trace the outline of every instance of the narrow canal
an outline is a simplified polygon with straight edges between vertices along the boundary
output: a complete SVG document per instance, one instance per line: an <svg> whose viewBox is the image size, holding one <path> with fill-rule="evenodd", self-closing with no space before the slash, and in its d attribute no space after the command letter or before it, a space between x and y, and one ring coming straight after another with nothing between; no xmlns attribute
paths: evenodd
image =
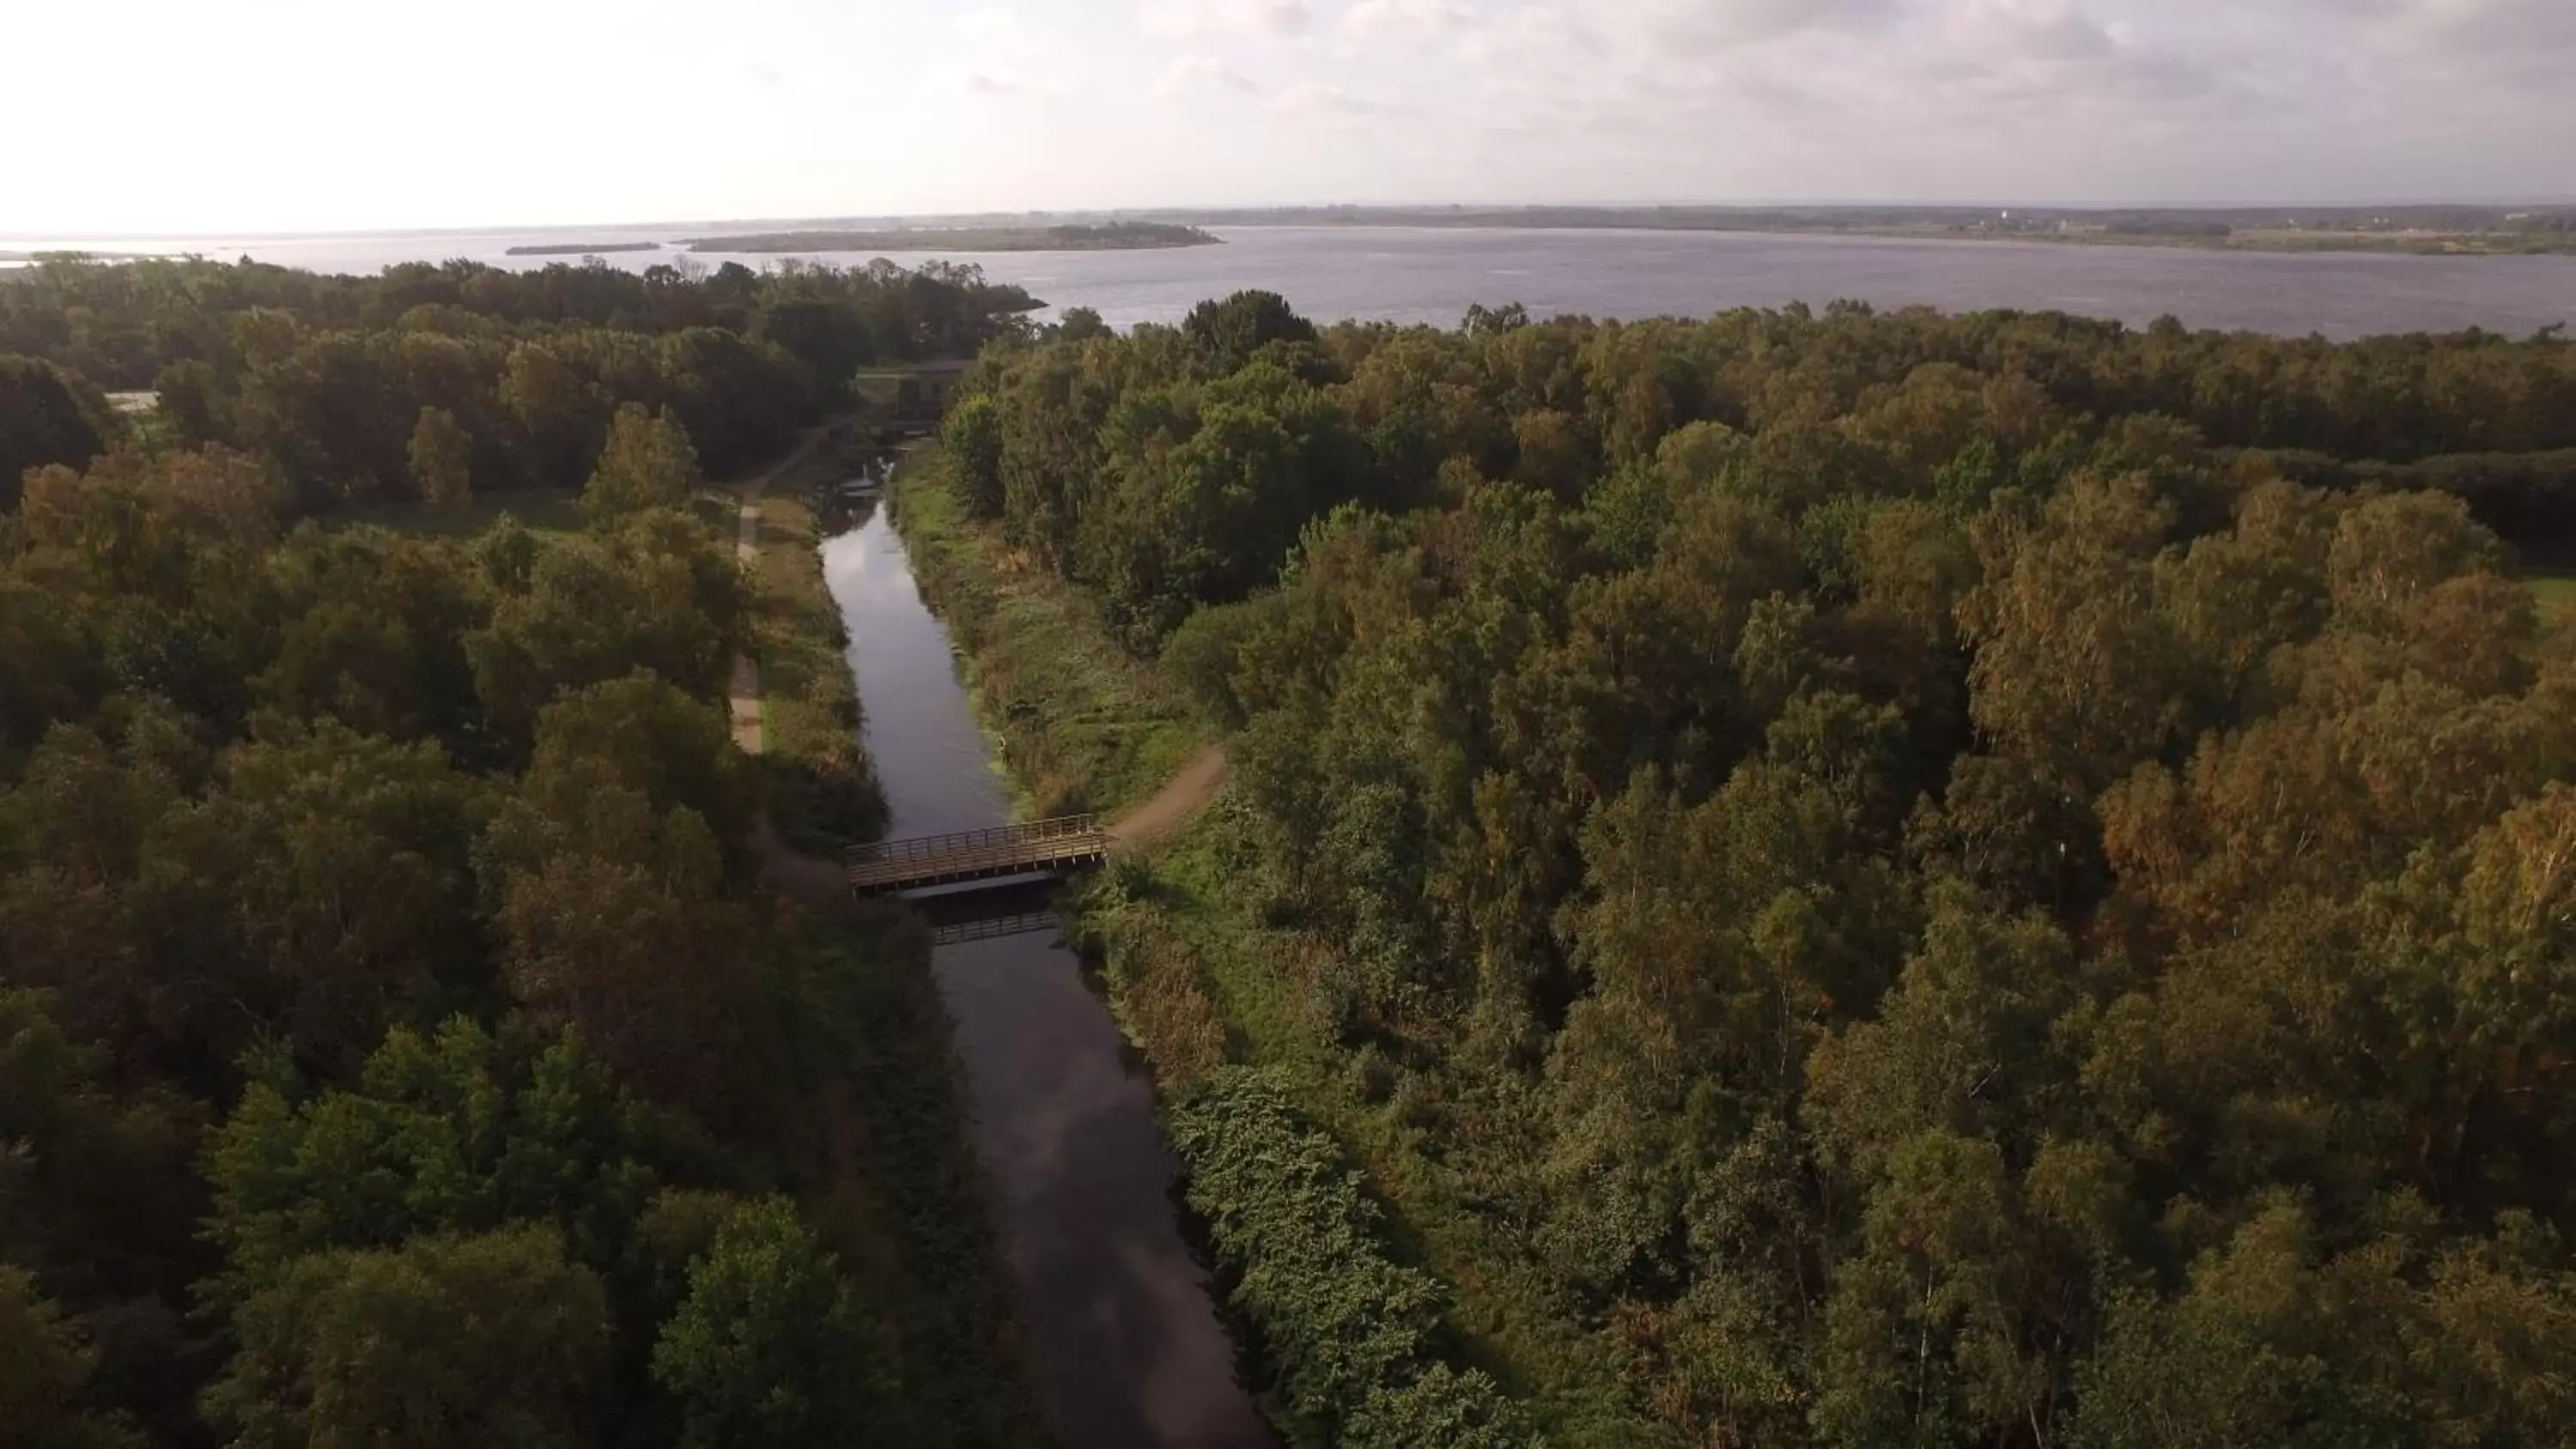
<svg viewBox="0 0 2576 1449"><path fill-rule="evenodd" d="M934 964L970 1080L976 1146L997 1192L999 1213L1040 1375L1070 1449L1238 1449L1276 1443L1233 1375L1233 1346L1215 1315L1206 1281L1181 1238L1170 1190L1177 1171L1153 1117L1150 1093L1112 1019L1054 933L940 946ZM861 526L823 544L826 577L851 639L849 659L865 714L865 736L891 807L890 838L1007 824L1012 809L956 672L945 629L921 599L902 540L877 506Z"/></svg>

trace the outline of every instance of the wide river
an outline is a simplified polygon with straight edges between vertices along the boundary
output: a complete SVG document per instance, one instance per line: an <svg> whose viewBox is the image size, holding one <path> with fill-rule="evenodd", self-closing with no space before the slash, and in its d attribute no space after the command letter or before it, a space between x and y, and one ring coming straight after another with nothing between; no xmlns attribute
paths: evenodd
<svg viewBox="0 0 2576 1449"><path fill-rule="evenodd" d="M2194 326L2348 338L2376 333L2483 328L2517 336L2576 319L2576 256L2447 258L2362 254L2273 254L2162 248L1685 232L1278 227L1220 229L1226 245L1150 251L960 254L998 280L1021 284L1055 307L1091 306L1114 325L1175 321L1200 300L1248 287L1278 291L1308 317L1455 324L1470 304L1522 303L1540 317L1576 312L1600 317L1699 316L1732 307L1858 299L1883 307L2056 310L2144 324L2169 313ZM333 271L372 272L394 262L463 258L523 268L568 258L506 256L511 245L634 242L723 233L728 228L685 225L551 232L445 232L285 238L92 239L37 242L0 237L0 251L76 246L103 252L193 252ZM678 260L683 253L667 246L605 258L632 270ZM807 254L807 259L857 266L871 253ZM695 261L765 263L778 258L705 253ZM930 255L894 252L888 259L913 266Z"/></svg>
<svg viewBox="0 0 2576 1449"><path fill-rule="evenodd" d="M1040 1375L1069 1449L1256 1449L1276 1443L1234 1377L1234 1347L1217 1319L1204 1276L1182 1239L1170 1193L1178 1170L1160 1137L1147 1080L1051 919L1040 932L939 946L934 965L969 1081L975 1143L990 1180ZM823 544L825 576L851 636L848 655L865 715L865 739L891 806L890 837L908 837L1006 824L1012 809L975 718L944 629L920 597L901 538L877 507L860 527ZM1042 897L973 901L984 915L1042 908ZM936 921L942 902L924 903Z"/></svg>

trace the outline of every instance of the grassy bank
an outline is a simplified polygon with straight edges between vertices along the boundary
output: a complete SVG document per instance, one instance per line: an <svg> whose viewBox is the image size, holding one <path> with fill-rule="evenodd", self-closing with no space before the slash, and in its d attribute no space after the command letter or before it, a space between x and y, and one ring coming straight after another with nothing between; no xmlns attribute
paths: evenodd
<svg viewBox="0 0 2576 1449"><path fill-rule="evenodd" d="M893 1355L923 1443L978 1449L1025 1449L1054 1442L1017 1318L1016 1291L997 1233L985 1178L969 1139L962 1068L954 1055L951 1024L932 975L928 935L916 919L899 910L875 906L806 930L782 970L784 1016L797 1050L804 1107L787 1131L807 1179L800 1194L809 1214L891 1332Z"/></svg>
<svg viewBox="0 0 2576 1449"><path fill-rule="evenodd" d="M1102 961L1114 1013L1152 1066L1166 1120L1199 1124L1173 1137L1193 1180L1192 1205L1221 1227L1229 1206L1208 1196L1213 1181L1237 1196L1294 1196L1335 1172L1308 1148L1282 1157L1261 1146L1247 1169L1236 1135L1211 1129L1205 1104L1239 1092L1244 1067L1353 1166L1370 1209L1355 1260L1384 1277L1377 1257L1425 1280L1438 1306L1431 1321L1406 1329L1376 1382L1345 1376L1341 1395L1319 1399L1298 1355L1315 1326L1246 1291L1247 1282L1277 1290L1278 1265L1261 1262L1256 1231L1231 1248L1218 1232L1224 1278L1274 1380L1263 1386L1265 1406L1298 1443L1370 1443L1388 1405L1434 1401L1482 1434L1499 1431L1468 1409L1479 1372L1499 1383L1560 1446L1659 1444L1625 1402L1615 1354L1542 1284L1455 1174L1421 1149L1419 1126L1403 1093L1388 1094L1384 1063L1356 1063L1319 1029L1314 984L1331 947L1264 927L1243 887L1221 802L1154 860L1121 862L1084 898L1083 937ZM1114 808L1148 793L1207 736L1170 685L1119 647L1088 598L1023 561L958 507L943 460L926 449L899 476L895 503L915 572L966 659L984 719L1040 808ZM1295 1268L1319 1298L1339 1306L1341 1331L1376 1343L1385 1309L1309 1268ZM1494 1141L1475 1150L1510 1153L1514 1144Z"/></svg>
<svg viewBox="0 0 2576 1449"><path fill-rule="evenodd" d="M761 763L772 823L789 846L809 854L828 856L880 834L887 816L883 796L862 742L862 714L845 657L847 634L824 579L819 552L821 537L814 506L817 490L864 465L855 442L836 437L772 480L761 498L757 566L753 574L752 655L761 672L764 752Z"/></svg>
<svg viewBox="0 0 2576 1449"><path fill-rule="evenodd" d="M478 495L462 506L440 506L417 500L376 502L344 508L325 515L325 527L339 528L378 526L410 534L465 538L481 534L506 514L533 532L544 534L578 533L587 525L577 494L525 489Z"/></svg>
<svg viewBox="0 0 2576 1449"><path fill-rule="evenodd" d="M1542 1144L1527 1138L1517 1103L1436 1102L1429 1075L1406 1073L1371 1049L1354 1054L1334 1045L1329 983L1343 965L1333 944L1264 925L1245 886L1247 863L1232 842L1234 823L1220 810L1200 819L1164 856L1103 880L1086 903L1085 928L1099 950L1121 1021L1166 1086L1184 1093L1236 1063L1254 1064L1361 1167L1399 1258L1431 1273L1449 1296L1442 1337L1451 1361L1492 1375L1558 1446L1633 1446L1665 1443L1627 1400L1620 1355L1522 1251L1508 1208L1487 1187L1516 1176Z"/></svg>
<svg viewBox="0 0 2576 1449"><path fill-rule="evenodd" d="M958 504L945 454L930 444L911 454L896 471L891 498L916 578L966 661L968 685L1029 813L1038 817L1087 812L1113 813L1154 793L1206 740L1207 732L1175 689L1116 645L1092 600L1008 549L994 532L976 525Z"/></svg>
<svg viewBox="0 0 2576 1449"><path fill-rule="evenodd" d="M2531 574L2526 581L2536 597L2543 620L2550 621L2576 611L2576 572L2551 572Z"/></svg>
<svg viewBox="0 0 2576 1449"><path fill-rule="evenodd" d="M929 936L914 915L888 906L855 906L810 924L783 975L785 1015L803 1065L805 1110L791 1129L807 1174L807 1208L890 1326L906 1398L920 1416L912 1431L928 1443L1015 1449L1054 1442L1018 1321L1015 1287L994 1223L987 1184L970 1142L962 1068L932 970ZM862 709L845 656L847 634L823 574L816 504L823 489L866 466L864 441L838 434L771 479L761 498L753 588L752 651L761 671L766 799L773 827L793 849L824 856L883 833L885 801L862 743Z"/></svg>

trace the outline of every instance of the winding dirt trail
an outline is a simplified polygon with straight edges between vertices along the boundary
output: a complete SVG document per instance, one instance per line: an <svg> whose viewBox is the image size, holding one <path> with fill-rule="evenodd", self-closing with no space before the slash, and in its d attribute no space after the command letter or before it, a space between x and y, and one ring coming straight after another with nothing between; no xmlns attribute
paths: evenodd
<svg viewBox="0 0 2576 1449"><path fill-rule="evenodd" d="M1215 796L1226 780L1227 759L1221 746L1209 745L1194 756L1152 797L1106 827L1116 847L1132 850L1151 850L1162 844Z"/></svg>

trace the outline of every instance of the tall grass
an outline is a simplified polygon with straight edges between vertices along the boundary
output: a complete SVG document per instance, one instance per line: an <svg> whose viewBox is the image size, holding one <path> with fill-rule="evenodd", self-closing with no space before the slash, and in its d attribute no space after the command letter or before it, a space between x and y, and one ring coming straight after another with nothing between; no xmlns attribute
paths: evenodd
<svg viewBox="0 0 2576 1449"><path fill-rule="evenodd" d="M807 492L784 478L762 498L758 565L753 577L753 655L761 670L764 747L762 766L772 823L785 843L808 854L827 855L881 835L887 816L883 793L863 744L862 709L845 656L847 633L822 575L819 527Z"/></svg>
<svg viewBox="0 0 2576 1449"><path fill-rule="evenodd" d="M889 497L918 582L963 656L980 715L999 743L1006 766L1036 817L1089 812L1111 813L1151 796L1205 741L1208 733L1178 692L1116 644L1093 602L1074 587L1007 549L994 531L975 525L961 505L947 458L934 444L915 451L898 467Z"/></svg>
<svg viewBox="0 0 2576 1449"><path fill-rule="evenodd" d="M2543 621L2550 622L2576 612L2576 572L2561 573L2554 572L2527 575L2527 584L2536 596Z"/></svg>
<svg viewBox="0 0 2576 1449"><path fill-rule="evenodd" d="M1254 1065L1362 1169L1396 1260L1425 1269L1447 1288L1446 1332L1454 1336L1457 1361L1485 1372L1528 1405L1532 1418L1558 1446L1649 1446L1669 1442L1629 1400L1619 1349L1542 1268L1510 1207L1541 1144L1529 1101L1451 1101L1439 1072L1409 1070L1368 1046L1354 1053L1335 1044L1330 984L1344 964L1334 943L1265 924L1226 810L1204 814L1169 852L1101 882L1087 903L1086 927L1101 950L1121 1020L1159 1073L1167 1060L1204 1061L1199 1000L1222 1022L1227 1061Z"/></svg>
<svg viewBox="0 0 2576 1449"><path fill-rule="evenodd" d="M782 1017L797 1066L802 1110L782 1128L802 1180L794 1183L813 1220L890 1329L905 1396L922 1414L925 1449L1036 1449L1055 1440L1035 1384L987 1180L970 1144L962 1068L955 1056L951 1023L931 972L929 936L916 919L881 905L860 908L792 937L778 965Z"/></svg>

